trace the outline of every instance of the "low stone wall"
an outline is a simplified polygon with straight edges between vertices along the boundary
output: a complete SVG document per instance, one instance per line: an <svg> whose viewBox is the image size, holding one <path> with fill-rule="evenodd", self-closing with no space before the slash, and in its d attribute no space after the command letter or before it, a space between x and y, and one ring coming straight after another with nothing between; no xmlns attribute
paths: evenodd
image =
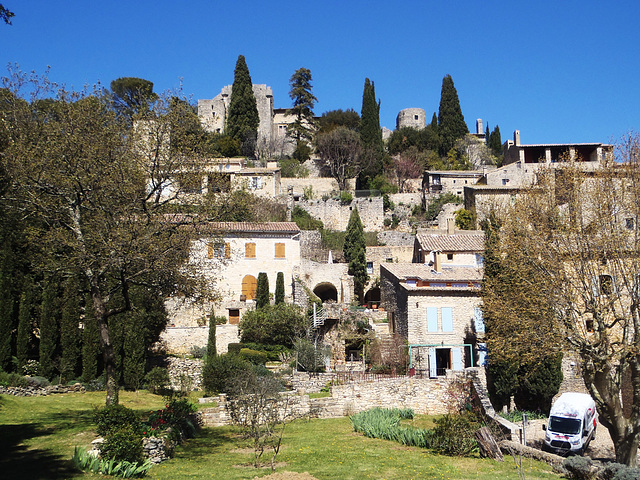
<svg viewBox="0 0 640 480"><path fill-rule="evenodd" d="M330 373L313 375L298 373L287 379L288 383L298 391L290 394L288 405L289 413L296 417L331 418L349 415L376 407L389 408L412 408L416 414L437 415L447 413L447 407L444 401L446 391L450 384L466 375L478 377L474 370L467 373L453 373L448 376L434 379L419 377L402 377L380 378L331 386L331 397L310 399L306 392L318 391L338 375ZM210 426L227 425L230 421L226 406L226 395L221 395L207 399L202 399L202 403L215 402L214 406L202 410L204 424Z"/></svg>
<svg viewBox="0 0 640 480"><path fill-rule="evenodd" d="M52 385L44 387L8 387L0 386L0 394L4 394L9 395L25 397L36 396L46 396L52 394L79 393L85 393L85 387L78 383L69 386L65 385Z"/></svg>
<svg viewBox="0 0 640 480"><path fill-rule="evenodd" d="M191 389L200 390L202 386L202 368L203 362L198 359L185 359L173 357L167 357L166 362L172 388L178 390L179 390L190 385L185 385L185 382L191 383L190 384Z"/></svg>
<svg viewBox="0 0 640 480"><path fill-rule="evenodd" d="M183 326L179 327L167 327L162 333L160 338L162 344L168 353L177 354L189 354L192 346L198 346L203 347L207 345L209 329L208 326ZM229 343L239 342L238 325L224 324L216 326L216 346L219 354L227 353Z"/></svg>

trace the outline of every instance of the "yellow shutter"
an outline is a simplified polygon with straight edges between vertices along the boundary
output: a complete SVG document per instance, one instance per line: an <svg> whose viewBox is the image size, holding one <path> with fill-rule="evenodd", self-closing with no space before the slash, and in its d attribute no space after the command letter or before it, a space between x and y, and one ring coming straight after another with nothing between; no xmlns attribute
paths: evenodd
<svg viewBox="0 0 640 480"><path fill-rule="evenodd" d="M230 243L225 243L225 258L230 258Z"/></svg>
<svg viewBox="0 0 640 480"><path fill-rule="evenodd" d="M255 258L256 256L256 244L254 243L246 243L245 246L245 257L248 258Z"/></svg>
<svg viewBox="0 0 640 480"><path fill-rule="evenodd" d="M213 242L209 242L207 246L208 248L208 250L207 255L209 259L212 259L214 255L214 247Z"/></svg>
<svg viewBox="0 0 640 480"><path fill-rule="evenodd" d="M283 243L276 243L275 246L275 258L285 258L285 244Z"/></svg>

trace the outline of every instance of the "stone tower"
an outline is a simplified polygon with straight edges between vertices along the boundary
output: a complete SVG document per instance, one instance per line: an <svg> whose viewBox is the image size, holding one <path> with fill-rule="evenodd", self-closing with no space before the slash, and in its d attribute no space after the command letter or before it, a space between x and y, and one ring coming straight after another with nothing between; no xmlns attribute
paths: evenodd
<svg viewBox="0 0 640 480"><path fill-rule="evenodd" d="M198 116L204 129L210 132L223 133L230 101L232 85L224 86L219 95L212 99L202 99L198 100ZM269 142L272 140L272 120L274 113L274 104L272 88L264 84L253 84L253 91L256 101L259 116L258 137L258 141Z"/></svg>
<svg viewBox="0 0 640 480"><path fill-rule="evenodd" d="M424 109L418 108L408 108L400 111L397 117L396 124L396 129L407 127L411 127L417 129L422 129L426 127L426 114Z"/></svg>

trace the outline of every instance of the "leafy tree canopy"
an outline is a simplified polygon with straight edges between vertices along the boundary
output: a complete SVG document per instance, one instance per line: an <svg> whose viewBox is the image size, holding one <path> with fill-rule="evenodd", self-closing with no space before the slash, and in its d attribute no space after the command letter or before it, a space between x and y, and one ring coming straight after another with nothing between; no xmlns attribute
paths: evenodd
<svg viewBox="0 0 640 480"><path fill-rule="evenodd" d="M158 95L153 92L153 82L143 79L135 77L121 77L112 81L110 85L111 91L111 100L114 108L118 114L130 119L135 115L144 113L148 111L152 103L157 100Z"/></svg>
<svg viewBox="0 0 640 480"><path fill-rule="evenodd" d="M356 131L358 131L360 126L360 116L354 109L341 110L343 109L338 109L325 112L321 115L318 122L319 126L319 133L326 133L340 126Z"/></svg>

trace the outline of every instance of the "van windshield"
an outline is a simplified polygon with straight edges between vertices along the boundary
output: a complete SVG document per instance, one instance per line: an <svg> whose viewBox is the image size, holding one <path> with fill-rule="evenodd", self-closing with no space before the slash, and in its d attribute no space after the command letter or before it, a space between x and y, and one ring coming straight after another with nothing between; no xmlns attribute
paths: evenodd
<svg viewBox="0 0 640 480"><path fill-rule="evenodd" d="M549 420L549 430L555 432L569 434L573 435L580 432L581 425L581 421L577 419L551 416Z"/></svg>

